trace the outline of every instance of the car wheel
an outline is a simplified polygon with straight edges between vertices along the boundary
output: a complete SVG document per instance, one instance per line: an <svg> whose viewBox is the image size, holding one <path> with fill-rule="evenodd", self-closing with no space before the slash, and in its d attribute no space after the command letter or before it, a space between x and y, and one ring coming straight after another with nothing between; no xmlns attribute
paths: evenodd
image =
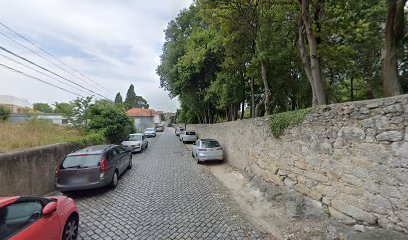
<svg viewBox="0 0 408 240"><path fill-rule="evenodd" d="M116 170L113 175L112 179L109 185L109 187L113 189L117 187L118 181L118 174Z"/></svg>
<svg viewBox="0 0 408 240"><path fill-rule="evenodd" d="M129 161L128 169L131 169L132 167L132 163L133 165L132 160L132 156L130 156Z"/></svg>
<svg viewBox="0 0 408 240"><path fill-rule="evenodd" d="M69 217L66 223L65 224L62 239L65 240L76 240L78 235L78 224L79 220L77 216L73 215L74 216Z"/></svg>
<svg viewBox="0 0 408 240"><path fill-rule="evenodd" d="M192 151L192 157L194 157L194 153Z"/></svg>
<svg viewBox="0 0 408 240"><path fill-rule="evenodd" d="M146 143L145 149L149 148L148 147L148 143Z"/></svg>

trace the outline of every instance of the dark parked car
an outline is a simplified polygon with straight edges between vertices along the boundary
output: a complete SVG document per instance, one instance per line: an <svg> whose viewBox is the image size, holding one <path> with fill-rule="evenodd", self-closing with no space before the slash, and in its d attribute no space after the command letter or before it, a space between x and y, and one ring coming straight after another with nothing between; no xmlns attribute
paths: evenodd
<svg viewBox="0 0 408 240"><path fill-rule="evenodd" d="M71 191L98 188L108 186L112 188L116 187L118 183L118 177L132 167L132 157L131 153L120 146L116 145L99 145L85 148L68 154L61 164L57 166L56 172L55 183L56 189L62 191Z"/></svg>

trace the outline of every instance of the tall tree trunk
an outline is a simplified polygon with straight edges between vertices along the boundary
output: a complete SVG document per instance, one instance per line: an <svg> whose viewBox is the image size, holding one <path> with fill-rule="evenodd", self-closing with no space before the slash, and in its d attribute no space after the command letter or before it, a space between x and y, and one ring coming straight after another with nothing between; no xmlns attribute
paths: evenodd
<svg viewBox="0 0 408 240"><path fill-rule="evenodd" d="M383 79L384 97L398 95L402 94L402 89L399 81L399 77L397 61L397 49L400 41L403 35L404 27L404 7L407 0L387 0L388 6L388 11L386 20L385 31L383 69L384 81Z"/></svg>
<svg viewBox="0 0 408 240"><path fill-rule="evenodd" d="M242 103L241 107L241 111L240 120L243 120L244 118L245 104L245 100L243 100Z"/></svg>
<svg viewBox="0 0 408 240"><path fill-rule="evenodd" d="M265 62L264 60L261 60L261 64L262 78L264 86L264 96L265 116L270 115L270 105L269 107L270 101L270 92L269 85L267 77L267 71L266 67Z"/></svg>
<svg viewBox="0 0 408 240"><path fill-rule="evenodd" d="M254 87L254 80L252 76L250 85L251 91L251 109L250 107L251 111L250 112L251 118L255 118L255 102Z"/></svg>
<svg viewBox="0 0 408 240"><path fill-rule="evenodd" d="M265 99L265 95L260 102L256 104L255 109L254 113L255 111L255 117L258 117L259 111L260 106L262 105Z"/></svg>
<svg viewBox="0 0 408 240"><path fill-rule="evenodd" d="M319 105L324 105L327 103L326 96L323 83L321 67L318 55L317 48L317 44L316 37L313 32L313 27L311 18L309 12L309 0L301 0L302 17L306 31L306 35L308 40L309 46L309 51L311 66L311 71L313 79L317 101Z"/></svg>
<svg viewBox="0 0 408 240"><path fill-rule="evenodd" d="M311 70L311 66L310 59L309 55L307 53L304 40L304 27L303 23L302 18L299 18L298 35L299 39L298 40L298 46L300 53L303 67L305 71L308 80L311 86L312 92L312 106L316 106L318 104L315 89L314 82Z"/></svg>

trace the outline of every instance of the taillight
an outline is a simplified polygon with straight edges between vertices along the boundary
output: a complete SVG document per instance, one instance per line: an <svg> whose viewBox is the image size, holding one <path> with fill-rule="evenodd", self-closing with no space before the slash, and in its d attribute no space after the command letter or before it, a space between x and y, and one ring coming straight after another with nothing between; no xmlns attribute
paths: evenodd
<svg viewBox="0 0 408 240"><path fill-rule="evenodd" d="M59 173L59 166L58 164L55 170L55 177L57 177Z"/></svg>
<svg viewBox="0 0 408 240"><path fill-rule="evenodd" d="M223 148L221 147L219 147L215 150L223 150Z"/></svg>
<svg viewBox="0 0 408 240"><path fill-rule="evenodd" d="M207 151L207 150L203 148L199 148L198 151Z"/></svg>
<svg viewBox="0 0 408 240"><path fill-rule="evenodd" d="M105 159L103 159L101 160L100 171L102 173L104 173L108 171L108 168L107 163Z"/></svg>

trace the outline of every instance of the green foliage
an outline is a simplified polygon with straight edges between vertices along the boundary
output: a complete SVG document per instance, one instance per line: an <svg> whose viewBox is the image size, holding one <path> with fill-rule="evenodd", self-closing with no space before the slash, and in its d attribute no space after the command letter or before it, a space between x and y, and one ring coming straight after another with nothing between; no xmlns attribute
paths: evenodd
<svg viewBox="0 0 408 240"><path fill-rule="evenodd" d="M119 143L129 134L135 132L134 123L132 119L128 117L124 111L119 107L113 103L109 104L108 102L105 101L101 102L97 102L90 108L89 113L90 117L89 130L94 131L100 132L112 143Z"/></svg>
<svg viewBox="0 0 408 240"><path fill-rule="evenodd" d="M0 121L4 121L7 120L10 114L10 110L7 108L3 106L0 106Z"/></svg>
<svg viewBox="0 0 408 240"><path fill-rule="evenodd" d="M39 111L39 112L48 113L53 113L54 111L49 104L45 103L34 103L33 105L33 109Z"/></svg>
<svg viewBox="0 0 408 240"><path fill-rule="evenodd" d="M71 122L74 115L74 108L72 104L70 103L61 103L55 102L54 107L55 105L55 109L54 112L57 113L61 114L65 117Z"/></svg>
<svg viewBox="0 0 408 240"><path fill-rule="evenodd" d="M101 132L90 132L86 134L86 135L74 138L69 141L78 145L78 147L83 147L87 146L94 145L104 144L108 142L108 141L105 135Z"/></svg>
<svg viewBox="0 0 408 240"><path fill-rule="evenodd" d="M160 119L162 122L167 120L166 119L166 118L164 114L162 113L160 113Z"/></svg>
<svg viewBox="0 0 408 240"><path fill-rule="evenodd" d="M213 123L222 120L236 120L241 111L241 105L245 106L243 117L257 117L265 112L264 100L266 85L270 90L270 98L267 104L273 112L280 112L311 107L313 95L310 82L300 55L299 32L305 34L304 26L300 25L301 13L300 1L289 1L283 2L268 0L196 0L189 8L181 11L178 16L169 23L165 32L166 39L157 72L160 77L161 86L168 91L171 97L178 97L181 107L178 119L193 123ZM309 9L322 76L325 94L329 103L369 99L382 96L382 70L381 52L384 46L384 27L387 10L386 1L380 0L364 1L329 0L325 1L310 1ZM402 87L408 92L408 41L405 34L398 52L398 61ZM310 61L310 42L305 38L306 51ZM265 69L262 76L261 61Z"/></svg>
<svg viewBox="0 0 408 240"><path fill-rule="evenodd" d="M121 94L118 92L115 97L115 101L113 101L117 104L122 104L123 102L123 100Z"/></svg>
<svg viewBox="0 0 408 240"><path fill-rule="evenodd" d="M304 109L286 112L272 114L269 119L270 126L273 134L276 138L278 138L283 135L286 129L294 127L302 123L307 115L311 110L311 108L307 108L309 109Z"/></svg>
<svg viewBox="0 0 408 240"><path fill-rule="evenodd" d="M142 108L147 109L149 108L149 104L147 102L143 97L139 96L136 95L133 84L131 84L127 92L126 98L124 102L124 107L125 105L126 110L128 110L132 108Z"/></svg>

